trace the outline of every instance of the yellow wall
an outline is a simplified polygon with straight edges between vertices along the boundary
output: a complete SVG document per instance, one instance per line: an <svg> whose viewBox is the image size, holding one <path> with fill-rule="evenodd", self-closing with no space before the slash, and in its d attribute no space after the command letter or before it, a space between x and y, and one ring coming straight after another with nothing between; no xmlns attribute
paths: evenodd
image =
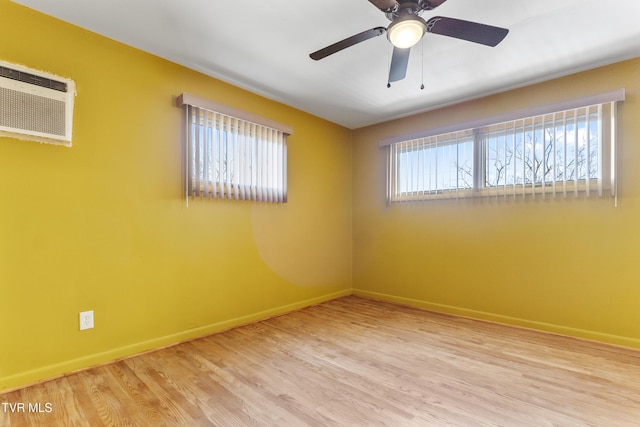
<svg viewBox="0 0 640 427"><path fill-rule="evenodd" d="M351 131L38 13L5 0L0 0L0 59L74 79L77 86L72 149L0 137L0 390L12 387L134 353L301 307L312 303L351 293ZM241 202L194 201L186 209L182 189L180 110L174 106L175 96L185 91L294 126L294 135L289 138L289 204L270 205ZM78 331L78 312L95 309L95 330Z"/></svg>
<svg viewBox="0 0 640 427"><path fill-rule="evenodd" d="M640 348L640 180L638 174L640 162L638 139L640 132L640 58L466 103L355 131L353 137L354 293L438 310L533 327ZM620 108L619 207L615 208L611 198L584 200L507 200L435 201L417 204L385 206L384 189L384 152L378 148L378 140L422 130L608 91L625 87L627 99Z"/></svg>

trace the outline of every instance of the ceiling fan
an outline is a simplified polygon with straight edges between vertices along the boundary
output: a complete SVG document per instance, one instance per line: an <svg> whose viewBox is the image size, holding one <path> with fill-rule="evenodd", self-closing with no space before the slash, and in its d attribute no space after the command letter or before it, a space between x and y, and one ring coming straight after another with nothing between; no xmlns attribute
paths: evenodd
<svg viewBox="0 0 640 427"><path fill-rule="evenodd" d="M356 44L381 35L387 32L387 37L394 47L392 56L388 81L393 82L405 79L408 61L411 47L418 43L426 32L452 37L493 47L500 43L507 35L508 29L473 22L452 18L437 16L426 21L419 15L426 10L431 10L443 4L446 0L368 0L375 6L382 11L391 22L387 28L377 27L367 30L337 42L310 54L312 60L319 60Z"/></svg>

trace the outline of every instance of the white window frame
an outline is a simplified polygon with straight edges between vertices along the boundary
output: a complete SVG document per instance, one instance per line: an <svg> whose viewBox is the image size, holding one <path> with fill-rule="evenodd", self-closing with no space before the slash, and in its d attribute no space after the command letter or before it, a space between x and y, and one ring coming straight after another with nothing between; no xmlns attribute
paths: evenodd
<svg viewBox="0 0 640 427"><path fill-rule="evenodd" d="M184 92L177 100L177 105L184 109L185 189L187 205L190 197L245 200L276 203L287 203L287 136L293 134L293 129L289 126L222 105Z"/></svg>
<svg viewBox="0 0 640 427"><path fill-rule="evenodd" d="M617 103L624 100L624 89L614 91L560 103L430 130L414 134L392 138L379 142L388 151L386 203L440 199L475 197L552 197L584 194L588 196L595 194L602 196L606 190L617 200L616 161ZM543 150L552 150L548 156L552 161L542 179L526 182L524 168L520 174L513 169L511 183L506 177L487 186L487 178L491 172L487 153L490 134L503 136L503 148L504 164L515 169L516 137L520 136L524 148L524 135L534 138L535 145ZM468 146L469 137L473 139L472 172L468 178L472 185L451 187L445 183L438 186L426 181L418 182L426 177L442 175L442 171L434 171L438 164L426 161L408 163L405 153L413 149L415 158L427 156L426 151L444 152L453 150L444 146L440 141L466 141ZM597 177L587 161L586 172L591 178L580 179L577 174L569 181L566 176L571 170L567 165L567 159L573 148L568 149L567 128L575 127L575 153L578 152L578 127L575 123L584 124L578 116L586 114L590 118L598 116L598 129L590 128L590 120L586 120L586 132L597 133L597 153L589 152L593 143L588 139L586 150L588 159L597 158ZM510 136L513 147L509 160L513 159L513 164L507 162L507 141ZM455 170L452 176L459 182L460 167L447 167ZM443 159L450 165L452 161L458 166L459 157ZM522 168L528 158L521 152ZM535 162L535 149L529 155ZM564 135L559 134L557 129L564 129ZM512 129L511 136L503 129ZM493 146L498 150L498 143L492 142ZM547 155L538 160L547 161ZM516 183L518 174L522 179ZM578 153L574 159L578 161Z"/></svg>

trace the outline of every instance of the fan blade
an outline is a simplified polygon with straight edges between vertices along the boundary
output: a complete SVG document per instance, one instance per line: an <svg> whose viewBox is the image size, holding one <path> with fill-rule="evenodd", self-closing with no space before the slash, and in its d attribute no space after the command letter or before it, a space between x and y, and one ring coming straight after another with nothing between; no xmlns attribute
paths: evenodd
<svg viewBox="0 0 640 427"><path fill-rule="evenodd" d="M382 27L376 27L371 29L370 29L342 40L324 48L310 54L311 59L315 60L319 60L358 43L362 42L374 37L382 35L386 32L386 28Z"/></svg>
<svg viewBox="0 0 640 427"><path fill-rule="evenodd" d="M379 9L384 12L392 12L396 10L399 6L397 1L395 0L369 0L370 4L371 3Z"/></svg>
<svg viewBox="0 0 640 427"><path fill-rule="evenodd" d="M421 0L419 3L419 7L423 10L431 10L439 6L445 2L447 0Z"/></svg>
<svg viewBox="0 0 640 427"><path fill-rule="evenodd" d="M410 52L410 48L405 48L405 49L394 47L392 57L390 68L389 77L389 82L393 82L401 80L405 78L406 74L407 68Z"/></svg>
<svg viewBox="0 0 640 427"><path fill-rule="evenodd" d="M500 43L506 36L509 31L508 29L467 21L457 19L437 16L432 18L427 21L427 32L448 36L493 47Z"/></svg>

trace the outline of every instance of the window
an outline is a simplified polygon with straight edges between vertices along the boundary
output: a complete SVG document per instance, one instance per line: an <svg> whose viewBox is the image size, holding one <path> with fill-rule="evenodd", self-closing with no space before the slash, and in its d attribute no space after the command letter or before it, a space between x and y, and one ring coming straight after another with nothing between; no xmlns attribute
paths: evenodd
<svg viewBox="0 0 640 427"><path fill-rule="evenodd" d="M624 99L624 90L544 108L542 114L527 116L521 113L511 114L509 120L486 119L475 123L474 127L446 132L433 131L426 135L406 140L382 142L388 147L387 196L389 202L407 201L440 198L458 198L484 196L516 197L521 196L537 197L576 196L580 194L602 196L605 189L615 196L615 133L616 101ZM578 107L553 111L557 107L579 104L605 98L610 102L584 105Z"/></svg>
<svg viewBox="0 0 640 427"><path fill-rule="evenodd" d="M287 152L286 137L293 132L288 126L282 125L200 99L184 93L178 100L179 106L184 106L186 170L186 196L199 197L261 201L265 202L282 203L287 201Z"/></svg>
<svg viewBox="0 0 640 427"><path fill-rule="evenodd" d="M474 153L475 147L473 131L462 131L398 143L392 146L391 163L391 180L393 184L393 193L396 198L410 198L441 195L452 192L457 194L463 191L473 189Z"/></svg>

